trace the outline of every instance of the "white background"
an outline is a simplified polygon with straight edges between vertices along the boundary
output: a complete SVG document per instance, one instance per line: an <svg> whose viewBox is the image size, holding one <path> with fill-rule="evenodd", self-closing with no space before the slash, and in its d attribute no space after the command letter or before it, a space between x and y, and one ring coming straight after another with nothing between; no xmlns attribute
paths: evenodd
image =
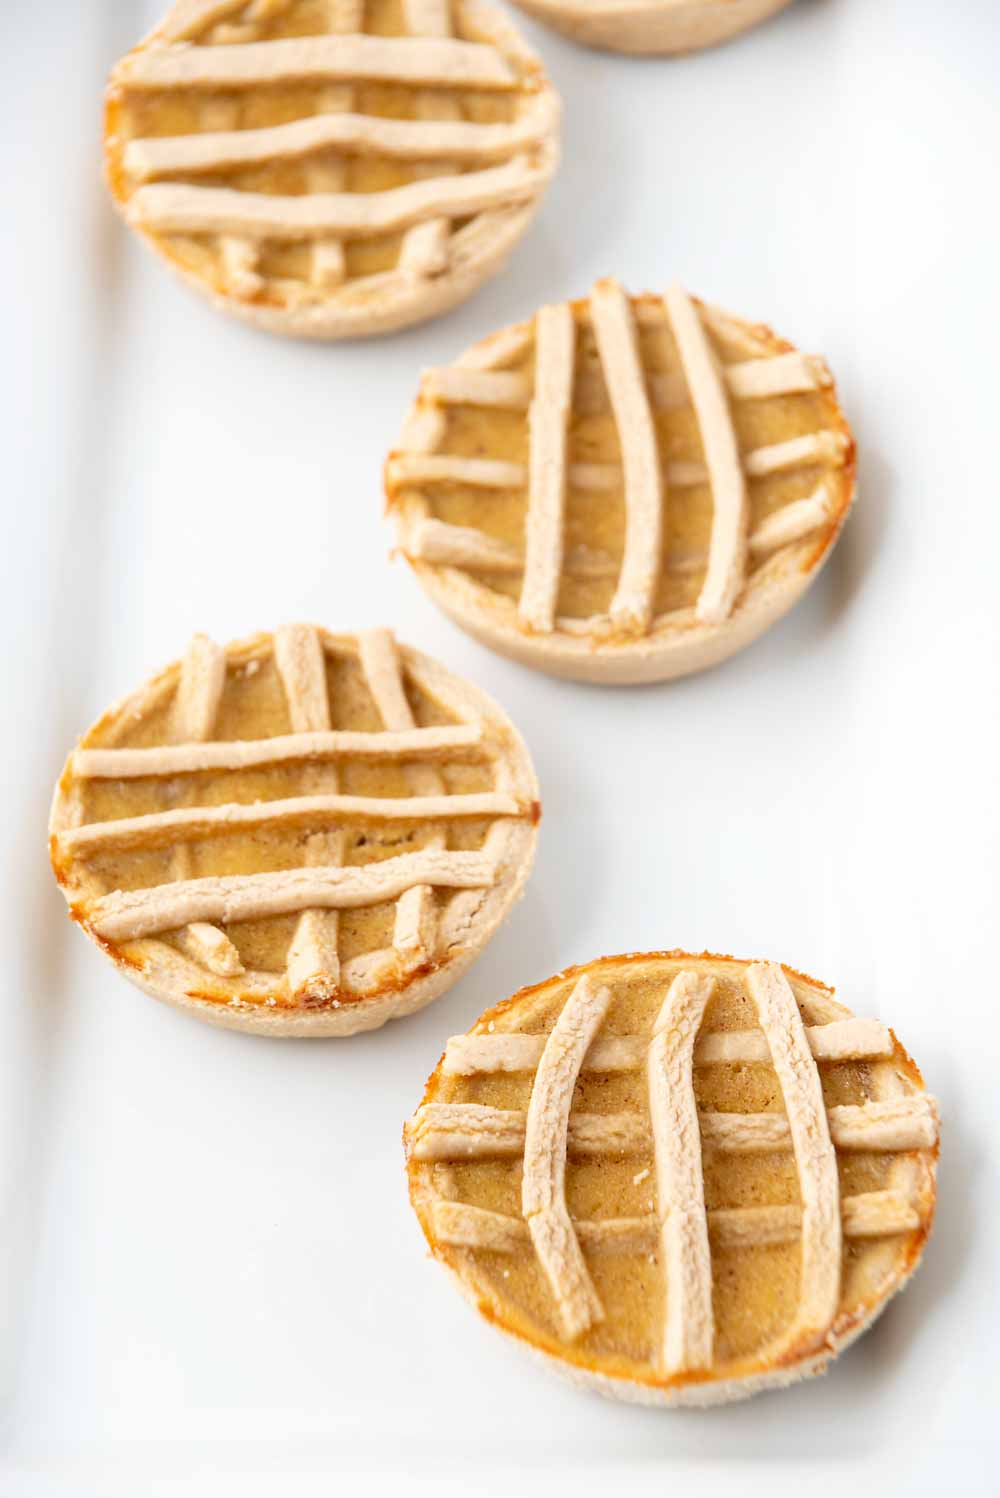
<svg viewBox="0 0 1000 1498"><path fill-rule="evenodd" d="M565 98L565 166L508 272L455 315L386 342L308 348L242 330L175 285L114 220L99 177L99 94L108 66L156 16L149 3L4 5L2 36L5 535L4 626L12 684L6 779L9 936L0 1096L3 1498L108 1495L297 1495L379 1487L411 1491L629 1493L987 1494L997 1473L997 1242L996 688L998 520L997 75L1000 21L993 0L807 0L720 52L645 64L583 52L526 23ZM447 1037L517 986L601 953L675 945L781 958L836 983L845 1003L893 1023L943 1102L939 1222L915 1284L825 1380L708 1415L640 1412L566 1390L477 1320L428 1261L406 1200L399 1131ZM537 868L525 900L469 978L420 1016L348 1042L269 1042L212 1031L140 996L70 926L46 864L48 791L74 738L112 699L178 653L196 626L225 639L299 617L346 629L384 623L494 693L526 733L546 802ZM860 444L860 501L830 565L795 614L725 668L671 686L617 691L557 683L493 657L443 620L389 551L378 473L421 365L448 361L475 338L614 271L635 291L673 279L830 357Z"/></svg>

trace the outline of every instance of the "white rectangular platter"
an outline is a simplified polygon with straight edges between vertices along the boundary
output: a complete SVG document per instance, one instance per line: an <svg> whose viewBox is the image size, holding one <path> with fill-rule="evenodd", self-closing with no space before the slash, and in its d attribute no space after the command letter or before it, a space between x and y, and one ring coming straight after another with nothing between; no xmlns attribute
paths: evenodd
<svg viewBox="0 0 1000 1498"><path fill-rule="evenodd" d="M565 96L565 163L533 230L502 277L455 315L397 338L357 346L299 347L231 325L170 281L114 220L99 177L100 90L109 65L156 17L151 3L59 0L5 9L3 79L6 538L2 602L11 688L7 731L0 1242L3 1498L248 1498L348 1491L502 1493L987 1494L997 1473L997 975L998 311L996 8L991 0L805 0L727 49L682 61L640 63L583 52L524 22ZM518 986L599 954L674 945L778 957L836 983L847 1005L893 1023L943 1102L940 1221L915 1284L825 1380L708 1415L656 1415L573 1394L489 1332L429 1262L405 1196L400 1130L447 1038ZM418 1017L348 1042L278 1043L208 1030L130 989L71 927L46 865L46 803L66 750L108 702L176 655L195 627L225 640L296 617L349 629L383 622L493 693L522 727L537 762L545 808L538 864L526 898L470 977ZM497 659L445 622L390 553L379 470L421 366L449 361L474 339L612 271L636 291L674 279L830 358L860 442L860 499L831 563L805 602L758 645L717 671L664 688L610 690L559 684Z"/></svg>

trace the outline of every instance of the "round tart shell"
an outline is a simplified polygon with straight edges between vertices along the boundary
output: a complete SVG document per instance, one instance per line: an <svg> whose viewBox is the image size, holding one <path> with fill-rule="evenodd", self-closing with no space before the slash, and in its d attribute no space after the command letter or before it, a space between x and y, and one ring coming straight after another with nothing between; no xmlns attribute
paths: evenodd
<svg viewBox="0 0 1000 1498"><path fill-rule="evenodd" d="M123 164L123 149L135 132L126 129L126 90L112 78L106 91L104 141L106 179L117 207L141 239L181 280L221 310L263 331L301 338L332 341L390 333L443 314L467 299L502 269L537 212L545 185L558 167L560 101L537 56L503 14L485 0L451 0L456 36L495 46L517 69L524 85L516 96L519 110L526 105L547 112L551 126L533 152L543 185L531 199L489 213L489 233L453 245L445 271L429 275L413 275L404 270L354 277L323 294L286 295L278 281L265 277L263 288L251 295L238 294L228 284L218 254L211 265L196 270L171 242L172 238L129 221L128 203L136 184L130 181ZM181 0L127 57L133 57L172 39L189 6ZM210 20L194 40L211 30ZM279 17L275 35L282 36Z"/></svg>
<svg viewBox="0 0 1000 1498"><path fill-rule="evenodd" d="M413 1157L417 1112L404 1131L410 1197L433 1256L446 1267L460 1292L490 1324L509 1336L574 1386L630 1403L659 1407L702 1407L736 1400L825 1372L833 1359L867 1329L918 1266L934 1219L938 1145L891 1155L906 1170L913 1201L919 1202L920 1226L890 1238L862 1239L852 1268L850 1304L842 1304L821 1348L801 1357L787 1351L775 1360L764 1347L706 1371L665 1376L652 1365L639 1366L630 1356L592 1352L589 1335L569 1342L559 1333L557 1319L546 1326L504 1291L503 1256L442 1241L435 1230L434 1207L443 1200L471 1201L467 1176L462 1190L446 1180L443 1194L434 1179L439 1166ZM662 994L679 971L710 975L719 980L738 981L751 962L727 956L670 951L607 957L569 969L540 984L527 987L483 1014L467 1035L498 1036L508 1032L548 1035L566 996L581 978L592 977L596 985L653 980ZM925 1091L921 1072L891 1030L891 1055L869 1064L872 1100L888 1094L916 1098ZM782 964L805 1024L823 1024L852 1018L851 1011L834 1001L832 988ZM444 1056L427 1083L420 1105L486 1100L486 1094L472 1088L468 1077L446 1073ZM617 1033L614 1000L599 1038ZM658 1250L656 1275L661 1275L662 1250Z"/></svg>
<svg viewBox="0 0 1000 1498"><path fill-rule="evenodd" d="M510 659L561 678L611 685L656 683L718 665L757 639L802 597L831 553L855 497L856 468L854 439L831 380L809 395L823 406L823 427L843 444L843 457L827 477L829 502L826 520L803 538L781 546L752 569L728 617L714 624L687 617L677 623L666 613L654 618L648 633L623 637L568 632L558 626L549 633L535 633L521 625L508 597L500 597L466 570L421 559L407 550L407 536L424 503L417 484L393 476L394 458L405 455L406 435L433 406L420 394L408 413L401 446L387 460L385 481L388 509L396 524L399 547L429 596L454 622L485 645ZM746 360L796 353L795 346L762 324L756 324L691 299ZM521 335L531 336L532 324L527 321L493 334L473 346L453 367L492 368L489 350ZM660 299L644 295L628 298L637 315ZM586 297L569 303L578 322L586 313ZM684 491L668 490L667 503L685 504Z"/></svg>
<svg viewBox="0 0 1000 1498"><path fill-rule="evenodd" d="M791 0L599 0L593 5L565 0L513 0L518 7L573 40L593 48L629 54L685 54L724 42L784 9Z"/></svg>
<svg viewBox="0 0 1000 1498"><path fill-rule="evenodd" d="M443 994L470 968L521 896L534 860L540 812L537 781L527 748L505 713L488 695L417 650L399 644L397 657L405 683L417 682L421 698L445 704L437 722L478 722L492 758L485 761L524 807L524 814L510 819L510 838L498 861L499 874L453 944L410 970L386 971L359 989L341 989L331 1000L303 1005L291 1002L280 971L249 988L245 975L221 976L159 936L113 941L93 930L87 904L115 887L88 868L87 861L60 847L60 834L89 822L85 799L88 783L74 773L72 753L56 786L49 824L51 861L73 919L129 981L146 993L208 1023L230 1029L276 1037L344 1036L371 1029L419 1010ZM131 746L150 743L142 724L149 714L168 715L176 695L183 662L175 661L106 711L78 741L77 750ZM273 636L261 633L225 647L228 682L273 659ZM318 630L326 654L350 659L356 638ZM201 781L201 775L175 776L172 784ZM487 834L503 821L482 822ZM259 737L289 731L283 724ZM425 761L440 767L441 758Z"/></svg>

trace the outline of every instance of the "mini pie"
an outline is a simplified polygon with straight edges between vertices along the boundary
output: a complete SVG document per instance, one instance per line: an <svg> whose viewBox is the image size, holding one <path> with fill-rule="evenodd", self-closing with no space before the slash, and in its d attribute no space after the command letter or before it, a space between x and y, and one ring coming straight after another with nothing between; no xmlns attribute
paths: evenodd
<svg viewBox="0 0 1000 1498"><path fill-rule="evenodd" d="M440 314L468 296L501 267L526 228L557 165L559 101L537 58L503 16L482 0L179 0L156 29L114 68L107 95L106 156L109 186L128 223L190 283L223 309L270 331L323 339L381 333Z"/></svg>
<svg viewBox="0 0 1000 1498"><path fill-rule="evenodd" d="M56 790L50 825L52 863L75 920L139 988L214 1024L275 1035L344 1035L411 1013L440 995L470 966L520 896L533 860L539 809L535 776L525 745L509 720L485 694L381 629L353 637L293 624L222 648L203 635L195 636L186 655L113 707L87 732L68 760Z"/></svg>
<svg viewBox="0 0 1000 1498"><path fill-rule="evenodd" d="M823 984L774 963L670 952L599 959L523 991L484 1014L468 1034L451 1039L405 1132L410 1196L433 1254L451 1270L461 1290L490 1322L535 1351L574 1382L627 1401L667 1406L716 1404L815 1374L866 1328L918 1265L934 1211L938 1115L913 1062L885 1024L852 1016Z"/></svg>
<svg viewBox="0 0 1000 1498"><path fill-rule="evenodd" d="M399 444L386 464L386 488L401 548L430 595L455 621L504 655L562 676L612 683L660 681L720 662L759 635L802 595L833 546L854 495L854 444L823 359L801 354L767 329L709 308L674 285L662 296L629 297L615 280L598 281L588 299L541 308L535 318L484 339L449 367L426 370Z"/></svg>
<svg viewBox="0 0 1000 1498"><path fill-rule="evenodd" d="M791 0L513 0L521 9L576 41L592 47L633 54L661 54L689 52L723 42L783 9Z"/></svg>

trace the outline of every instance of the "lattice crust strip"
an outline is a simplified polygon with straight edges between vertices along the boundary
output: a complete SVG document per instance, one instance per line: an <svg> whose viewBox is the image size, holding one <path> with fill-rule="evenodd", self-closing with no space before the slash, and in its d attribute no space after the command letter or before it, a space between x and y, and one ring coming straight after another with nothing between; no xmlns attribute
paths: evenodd
<svg viewBox="0 0 1000 1498"><path fill-rule="evenodd" d="M442 1243L490 1252L517 1253L531 1241L525 1220L455 1201L436 1201L431 1208L436 1236ZM720 1251L798 1241L802 1231L802 1209L797 1205L753 1208L719 1209L708 1212L709 1242ZM919 1204L915 1205L905 1193L888 1190L843 1197L840 1204L843 1235L851 1241L900 1235L917 1231L923 1220ZM651 1213L632 1218L576 1219L572 1225L586 1254L645 1255L657 1252L661 1230L658 1215Z"/></svg>
<svg viewBox="0 0 1000 1498"><path fill-rule="evenodd" d="M571 411L574 370L575 330L571 309L566 304L543 308L536 317L535 396L529 414L531 450L523 584L518 608L525 626L545 633L553 628L559 579L563 563L563 533L566 481L568 426Z"/></svg>
<svg viewBox="0 0 1000 1498"><path fill-rule="evenodd" d="M576 984L547 1040L536 1074L526 1121L522 1200L522 1209L535 1249L553 1291L567 1336L576 1338L603 1317L603 1309L586 1268L565 1200L565 1167L568 1126L574 1088L585 1055L603 1019L612 997L610 988L595 988L586 976Z"/></svg>
<svg viewBox="0 0 1000 1498"><path fill-rule="evenodd" d="M746 482L724 381L699 314L682 288L675 283L665 294L665 304L699 424L715 511L706 577L697 604L696 614L705 623L718 623L729 616L744 583L748 505Z"/></svg>
<svg viewBox="0 0 1000 1498"><path fill-rule="evenodd" d="M415 277L440 274L448 265L449 220L445 217L427 219L407 231L400 254L400 269ZM450 0L405 0L403 8L409 35L446 38L452 35ZM462 117L461 105L457 97L419 92L415 104L417 118L433 120L435 116L448 122L460 121ZM458 168L457 163L445 160L440 162L419 164L415 169L418 180L455 172Z"/></svg>
<svg viewBox="0 0 1000 1498"><path fill-rule="evenodd" d="M396 271L402 282L441 276L460 248L467 259L499 215L525 207L541 192L554 168L558 104L551 89L524 75L519 62L489 41L469 41L453 34L450 0L404 0L405 36L366 35L364 0L326 0L326 34L266 38L260 28L280 12L251 4L238 22L218 21L213 6L188 8L185 22L161 27L152 43L126 56L113 71L112 88L126 98L179 92L202 97L199 130L185 135L137 137L124 142L120 163L132 189L123 206L132 225L159 234L208 236L217 242L227 293L252 302L268 287L260 263L265 243L307 242L310 250L303 291L329 295L348 282L346 242L401 231L403 236ZM240 129L241 96L255 90L301 83L319 89L317 113L270 126ZM247 191L197 180L221 172L279 162L301 164L305 189L302 194ZM350 191L348 155L367 155L410 164L412 179L404 185L367 192ZM357 112L360 84L391 84L413 92L415 118L391 118ZM464 119L462 97L468 90L516 100L514 118L503 124ZM385 286L387 271L352 278L352 288ZM470 221L453 234L455 220Z"/></svg>
<svg viewBox="0 0 1000 1498"><path fill-rule="evenodd" d="M346 250L341 238L331 237L314 241L311 247L310 279L315 286L328 291L340 286L347 278ZM307 189L313 193L341 194L347 186L347 170L345 158L308 162L306 177ZM364 21L364 0L328 0L329 29L334 35L362 32ZM320 103L324 115L333 120L351 110L355 97L353 88L347 83L330 83L325 86Z"/></svg>
<svg viewBox="0 0 1000 1498"><path fill-rule="evenodd" d="M467 217L534 197L547 179L541 169L518 161L453 177L434 177L375 193L313 192L297 198L175 183L158 183L139 188L128 202L126 212L133 225L162 233L243 236L256 240L315 241L338 235L348 237L376 237L443 218Z"/></svg>
<svg viewBox="0 0 1000 1498"><path fill-rule="evenodd" d="M303 624L282 627L274 635L274 658L288 703L291 728L297 732L325 732L331 729L324 651L317 630ZM304 1004L332 999L340 988L340 964L337 944L338 918L337 910L307 909L300 913L286 960L289 994ZM345 837L342 829L310 833L305 844L305 864L310 867L336 867L344 863ZM317 799L324 793L334 800L339 788L339 774L334 764L305 768L306 783Z"/></svg>
<svg viewBox="0 0 1000 1498"><path fill-rule="evenodd" d="M442 1065L445 1076L535 1072L528 1111L470 1103L423 1104L407 1127L407 1150L412 1161L435 1162L524 1157L521 1219L454 1200L433 1201L434 1235L443 1243L493 1253L516 1253L533 1244L550 1285L567 1338L579 1337L604 1314L585 1268L584 1255L660 1255L669 1291L659 1364L666 1375L711 1368L713 1364L712 1252L800 1240L802 1247L801 1299L782 1343L802 1354L822 1345L836 1316L840 1294L841 1242L909 1233L920 1227L927 1204L907 1190L888 1189L840 1197L835 1150L887 1153L934 1149L938 1140L936 1101L921 1092L825 1108L817 1064L890 1057L895 1047L891 1032L877 1021L854 1018L807 1027L783 970L773 963L748 966L744 982L760 1018L760 1030L699 1033L715 980L691 970L679 972L667 989L651 1035L598 1035L611 995L586 974L572 989L549 1036L511 1032L465 1035L450 1040ZM573 1220L564 1206L566 1158L628 1157L653 1153L657 1211L632 1218ZM796 1160L801 1204L705 1211L702 1161L713 1153L756 1154L790 1151ZM767 1063L777 1071L785 1112L744 1114L697 1109L693 1068ZM570 1108L580 1072L610 1073L646 1070L649 1112L597 1114ZM536 1226L540 1214L547 1214L545 1233Z"/></svg>
<svg viewBox="0 0 1000 1498"><path fill-rule="evenodd" d="M455 753L477 750L484 756L489 753L480 723L464 723L375 735L369 732L337 731L281 735L259 740L233 740L144 748L80 749L72 757L72 773L80 779L135 779L243 769L298 761L308 763L352 757L379 760L398 760L448 757Z"/></svg>
<svg viewBox="0 0 1000 1498"><path fill-rule="evenodd" d="M160 779L298 763L302 794L288 798L217 805L196 805L198 781L182 780L183 802L164 811L87 823L77 818L53 835L54 851L62 860L116 850L170 848L170 879L159 885L81 898L75 909L98 938L119 943L171 932L188 955L222 977L244 974L239 954L220 926L290 913L298 916L287 957L288 997L304 1005L329 1002L344 986L338 947L338 911L396 902L392 947L350 960L351 975L369 988L389 979L402 979L438 959L440 947L435 891L490 891L498 880L506 849L504 824L536 816L537 807L507 789L451 794L436 761L460 755L489 767L494 784L505 788L510 775L480 720L418 728L406 694L397 646L388 630L359 636L357 657L365 684L386 727L377 731L344 731L331 728L324 645L315 627L293 624L274 633L273 658L286 700L291 732L259 740L211 740L227 673L225 650L197 635L183 662L172 713L173 744L140 748L77 749L69 764L80 779ZM272 872L192 877L192 846L202 838L280 828L303 827L303 867ZM364 820L446 824L463 817L491 822L482 851L448 850L445 830L433 829L419 849L366 864L346 864L345 822ZM341 793L338 765L351 759L401 762L412 796L354 796ZM453 902L448 911L448 945L460 942L471 911Z"/></svg>
<svg viewBox="0 0 1000 1498"><path fill-rule="evenodd" d="M462 526L428 517L415 520L406 527L406 554L413 560L490 574L527 576L527 551L471 527ZM825 480L808 497L789 503L760 523L750 534L746 546L756 561L811 535L832 519L835 498ZM619 564L604 552L578 547L562 552L560 572L571 577L612 579L618 576ZM692 550L681 556L668 558L667 571L676 573L697 572L708 566L709 552ZM545 569L550 576L555 569L550 562Z"/></svg>
<svg viewBox="0 0 1000 1498"><path fill-rule="evenodd" d="M421 383L421 396L442 406L459 405L480 406L515 411L527 411L534 395L530 376L503 369L481 370L460 364L425 369ZM832 379L823 359L795 351L731 363L720 370L730 398L748 400L809 392L830 386ZM682 376L662 373L647 374L648 397L654 410L683 409L691 404L690 392ZM604 378L583 370L576 375L575 409L587 414L607 408L607 390ZM642 327L650 324L640 308L635 309L636 322Z"/></svg>
<svg viewBox="0 0 1000 1498"><path fill-rule="evenodd" d="M248 88L256 85L301 82L377 82L416 86L508 91L518 88L519 78L509 61L492 45L449 39L398 38L358 34L316 36L207 47L184 44L168 45L129 54L115 67L113 82L140 91L159 91L180 88L215 90Z"/></svg>
<svg viewBox="0 0 1000 1498"><path fill-rule="evenodd" d="M174 731L180 740L204 741L209 739L214 726L225 681L225 652L206 636L198 634L193 639L183 662L174 713ZM189 956L220 976L235 976L243 972L243 964L236 948L222 930L208 922L196 921L179 927L178 943ZM180 844L174 850L171 860L171 873L176 880L184 880L190 875L191 853L188 845Z"/></svg>
<svg viewBox="0 0 1000 1498"><path fill-rule="evenodd" d="M619 437L624 478L626 517L623 560L616 590L609 612L614 622L645 631L649 627L659 567L660 544L663 527L664 489L661 461L645 381L631 301L617 282L609 279L596 284L590 298L590 314Z"/></svg>
<svg viewBox="0 0 1000 1498"><path fill-rule="evenodd" d="M404 690L395 642L390 632L383 629L369 632L360 637L360 653L368 684L386 729L402 732L412 731L415 726L413 714ZM433 885L412 886L400 898L396 907L393 942L393 950L397 964L405 972L435 960L438 946L437 918ZM408 771L413 790L432 804L439 805L446 801L450 809L459 797L448 796L444 780L439 771L428 765L416 765ZM439 832L427 846L436 851L444 850L446 843L445 832ZM511 804L511 797L489 797L492 804Z"/></svg>
<svg viewBox="0 0 1000 1498"><path fill-rule="evenodd" d="M439 485L459 485L488 501L491 492L526 491L524 544L500 540L475 527L444 522L429 514L426 500L403 511L402 548L412 560L479 573L522 576L519 622L535 633L599 631L609 626L643 634L652 628L669 494L708 484L714 506L708 549L667 556L669 571L704 573L693 615L702 624L719 625L729 617L745 588L748 565L822 530L835 516L839 490L834 475L850 459L851 441L845 430L823 429L740 451L731 405L823 390L833 383L823 360L791 351L720 365L709 336L719 318L674 284L659 303L633 302L613 279L596 283L586 309L575 316L570 304L543 308L532 325L510 330L450 367L429 369L423 374L418 405L386 470L390 496ZM448 410L460 406L528 413L529 462L444 453ZM599 550L564 545L566 493L618 491L625 493L625 527L622 559ZM575 461L566 429L573 416L611 408L622 454L617 462ZM813 493L784 505L749 530L749 481L820 467ZM555 601L561 576L614 580L615 588L607 619L557 618ZM659 451L653 412L692 408L704 450L702 459L676 460ZM679 374L644 371L637 342L640 328L668 327L681 361ZM600 369L572 368L578 321L593 327ZM522 358L534 341L534 374L503 367Z"/></svg>
<svg viewBox="0 0 1000 1498"><path fill-rule="evenodd" d="M515 1157L523 1154L527 1114L478 1104L426 1104L416 1112L409 1136L412 1159L445 1160ZM827 1113L832 1142L841 1151L879 1152L931 1148L937 1139L937 1119L931 1099L921 1096L831 1107ZM793 1146L787 1116L774 1113L747 1114L701 1111L697 1120L703 1149L748 1155L787 1151ZM647 1153L653 1146L653 1134L647 1119L636 1113L596 1114L573 1112L568 1123L567 1149L572 1156L593 1157Z"/></svg>
<svg viewBox="0 0 1000 1498"><path fill-rule="evenodd" d="M747 969L747 988L755 1004L782 1092L797 1166L802 1206L800 1296L797 1314L786 1338L788 1345L803 1349L822 1344L836 1315L840 1292L842 1237L836 1157L829 1130L820 1079L807 1042L799 1009L787 978L776 964L754 963Z"/></svg>
<svg viewBox="0 0 1000 1498"><path fill-rule="evenodd" d="M280 160L297 161L334 149L377 154L392 160L433 164L437 175L447 175L448 163L489 165L531 148L544 133L542 118L536 114L508 124L482 124L459 119L398 120L355 113L348 106L281 125L207 132L195 135L130 140L122 156L127 173L141 182L149 182L175 174L188 176ZM350 97L347 85L332 85L323 102L329 104L334 97ZM345 95L333 95L333 88L344 88Z"/></svg>

